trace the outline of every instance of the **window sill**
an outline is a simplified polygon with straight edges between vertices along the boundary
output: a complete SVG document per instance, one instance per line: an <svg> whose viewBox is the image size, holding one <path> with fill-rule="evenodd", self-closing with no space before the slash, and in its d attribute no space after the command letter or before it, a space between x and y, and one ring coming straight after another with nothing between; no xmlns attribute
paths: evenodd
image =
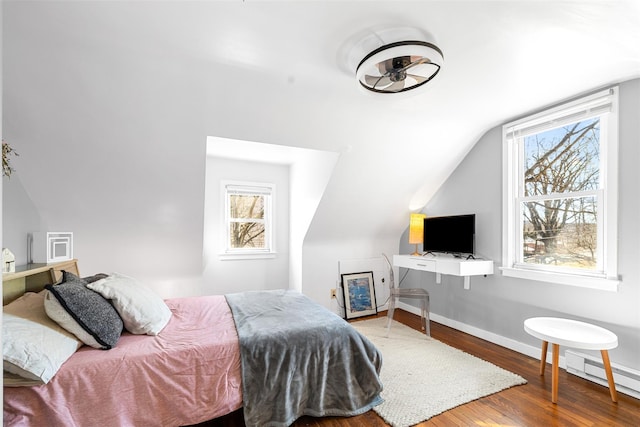
<svg viewBox="0 0 640 427"><path fill-rule="evenodd" d="M271 259L276 258L276 252L261 252L257 253L225 253L219 254L219 258L221 261L238 260L266 259Z"/></svg>
<svg viewBox="0 0 640 427"><path fill-rule="evenodd" d="M502 272L503 276L554 283L585 288L595 289L613 292L617 292L620 280L596 277L556 273L540 271L535 271L515 268L499 267Z"/></svg>

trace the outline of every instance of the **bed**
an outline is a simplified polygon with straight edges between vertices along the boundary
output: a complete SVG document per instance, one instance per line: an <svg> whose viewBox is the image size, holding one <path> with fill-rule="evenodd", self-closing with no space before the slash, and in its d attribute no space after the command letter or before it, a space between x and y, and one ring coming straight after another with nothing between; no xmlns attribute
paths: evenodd
<svg viewBox="0 0 640 427"><path fill-rule="evenodd" d="M226 295L168 299L163 302L170 311L170 319L157 335L141 335L124 331L111 350L101 350L84 345L72 354L46 384L4 388L4 426L86 426L90 425L137 426L185 426L210 420L243 408L246 426L287 426L302 415L321 416L349 416L364 413L381 402L379 395L382 388L378 375L382 361L378 350L341 318L299 293L289 290L238 293ZM30 313L40 310L41 293L27 293L24 297L31 301Z"/></svg>

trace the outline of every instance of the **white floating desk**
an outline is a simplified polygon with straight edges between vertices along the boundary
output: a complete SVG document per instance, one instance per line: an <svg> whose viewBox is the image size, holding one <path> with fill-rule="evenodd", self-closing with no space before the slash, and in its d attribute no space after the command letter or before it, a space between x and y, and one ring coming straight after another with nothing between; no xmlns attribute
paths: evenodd
<svg viewBox="0 0 640 427"><path fill-rule="evenodd" d="M460 276L464 276L464 289L470 289L470 276L479 275L486 275L493 274L493 261L482 259L471 259L459 258L446 254L438 254L436 255L417 256L409 255L393 255L393 262L394 266L416 270L432 272L436 272L436 283L441 284L441 274Z"/></svg>

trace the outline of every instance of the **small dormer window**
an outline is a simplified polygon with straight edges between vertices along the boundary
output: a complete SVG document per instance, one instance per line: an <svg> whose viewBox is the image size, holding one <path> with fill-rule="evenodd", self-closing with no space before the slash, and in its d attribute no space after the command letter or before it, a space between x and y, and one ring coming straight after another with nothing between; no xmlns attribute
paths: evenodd
<svg viewBox="0 0 640 427"><path fill-rule="evenodd" d="M259 255L270 254L274 253L273 242L273 211L272 206L275 193L275 185L268 183L230 182L223 182L224 205L225 213L225 255Z"/></svg>

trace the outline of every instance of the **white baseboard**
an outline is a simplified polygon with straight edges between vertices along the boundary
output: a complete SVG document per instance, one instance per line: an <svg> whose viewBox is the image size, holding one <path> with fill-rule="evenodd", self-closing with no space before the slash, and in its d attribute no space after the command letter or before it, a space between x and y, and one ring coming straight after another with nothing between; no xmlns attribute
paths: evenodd
<svg viewBox="0 0 640 427"><path fill-rule="evenodd" d="M445 317L434 313L430 313L430 319L436 322L452 328L469 334L501 346L540 360L540 356L541 348L531 346L479 328L454 320ZM398 307L413 314L420 315L420 309L408 304L400 302ZM560 366L564 368L564 357L560 356ZM550 353L547 360L551 360Z"/></svg>
<svg viewBox="0 0 640 427"><path fill-rule="evenodd" d="M567 366L566 371L580 377L602 385L608 388L608 383L602 359L570 349L565 352ZM634 397L640 400L640 372L611 362L611 367L617 391Z"/></svg>
<svg viewBox="0 0 640 427"><path fill-rule="evenodd" d="M536 347L475 327L434 313L430 313L431 320L441 324L466 333L517 352L534 358L540 361L541 352L541 348ZM400 302L397 307L414 314L420 316L420 309L409 304ZM616 387L619 392L638 398L640 390L634 390L623 387L619 389ZM566 360L564 355L560 355L559 360L559 366L566 370ZM551 352L548 352L546 360L548 364L551 364L552 358ZM588 377L583 378L599 383L601 382ZM630 369L623 367L621 369ZM567 371L571 373L576 373Z"/></svg>

